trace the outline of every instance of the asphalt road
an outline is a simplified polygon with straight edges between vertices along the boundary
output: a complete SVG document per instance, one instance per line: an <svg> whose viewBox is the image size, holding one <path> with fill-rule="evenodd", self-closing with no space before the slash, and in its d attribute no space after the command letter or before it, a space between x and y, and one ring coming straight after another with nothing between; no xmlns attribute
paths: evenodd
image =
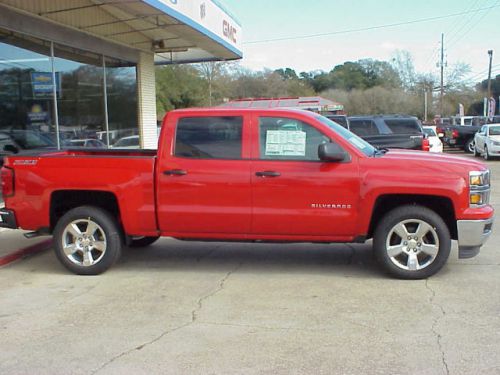
<svg viewBox="0 0 500 375"><path fill-rule="evenodd" d="M7 374L271 374L500 374L500 229L497 228L477 258L458 261L455 243L449 262L440 273L427 280L405 281L390 279L381 272L372 259L369 245L331 245L297 244L289 245L182 242L164 238L149 248L126 250L122 260L109 271L99 277L80 277L69 274L59 265L50 251L0 269L0 373ZM500 161L488 162L493 171L493 205L500 210Z"/></svg>

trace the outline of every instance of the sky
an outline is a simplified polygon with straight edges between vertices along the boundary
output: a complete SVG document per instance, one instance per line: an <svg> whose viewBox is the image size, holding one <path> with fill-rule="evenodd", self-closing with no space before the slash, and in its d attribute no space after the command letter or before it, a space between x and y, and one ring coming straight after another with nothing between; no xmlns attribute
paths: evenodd
<svg viewBox="0 0 500 375"><path fill-rule="evenodd" d="M400 0L287 0L222 0L223 3L242 25L243 54L242 65L253 70L271 69L291 67L298 72L319 70L330 71L334 67L347 61L355 61L366 58L390 61L397 50L407 50L412 56L417 72L439 74L439 68L435 65L439 62L441 34L444 33L445 62L448 69L461 61L471 66L470 79L475 81L486 80L489 60L488 50L493 50L493 76L500 73L500 39L498 26L500 22L500 0L420 0L416 1ZM430 18L435 19L422 22L417 21ZM404 23L390 27L376 27Z"/></svg>

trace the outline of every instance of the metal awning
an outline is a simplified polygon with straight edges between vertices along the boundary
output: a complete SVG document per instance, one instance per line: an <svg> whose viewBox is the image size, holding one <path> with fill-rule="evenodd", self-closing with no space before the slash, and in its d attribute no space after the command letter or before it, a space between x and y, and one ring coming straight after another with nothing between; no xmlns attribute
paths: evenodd
<svg viewBox="0 0 500 375"><path fill-rule="evenodd" d="M182 2L174 0L24 0L2 0L0 5L14 11L56 24L71 28L95 37L135 49L155 53L155 62L160 64L217 60L229 60L242 58L242 53L240 49L241 27L236 19L215 0L193 0L189 2Z"/></svg>

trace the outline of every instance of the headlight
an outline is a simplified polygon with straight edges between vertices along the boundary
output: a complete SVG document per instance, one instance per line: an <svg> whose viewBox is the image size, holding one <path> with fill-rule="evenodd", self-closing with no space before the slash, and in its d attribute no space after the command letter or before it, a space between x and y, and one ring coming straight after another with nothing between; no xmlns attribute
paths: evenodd
<svg viewBox="0 0 500 375"><path fill-rule="evenodd" d="M492 141L492 144L496 146L500 146L500 142L496 141Z"/></svg>
<svg viewBox="0 0 500 375"><path fill-rule="evenodd" d="M485 171L473 171L469 172L469 182L472 188L473 187L489 186L489 176L490 175L489 170Z"/></svg>
<svg viewBox="0 0 500 375"><path fill-rule="evenodd" d="M490 170L484 171L473 171L469 172L469 182L470 186L469 195L469 203L470 207L480 207L485 205L489 203L490 189Z"/></svg>

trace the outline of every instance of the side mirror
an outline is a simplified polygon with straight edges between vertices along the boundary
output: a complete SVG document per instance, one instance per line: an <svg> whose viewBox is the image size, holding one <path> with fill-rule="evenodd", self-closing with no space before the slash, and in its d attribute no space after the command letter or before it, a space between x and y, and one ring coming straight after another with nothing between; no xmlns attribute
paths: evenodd
<svg viewBox="0 0 500 375"><path fill-rule="evenodd" d="M318 146L318 156L321 161L337 162L345 161L348 155L338 144L334 143L323 143Z"/></svg>
<svg viewBox="0 0 500 375"><path fill-rule="evenodd" d="M9 144L8 144L4 146L3 150L9 152L9 153L13 153L15 154L19 152L18 148L13 145Z"/></svg>

